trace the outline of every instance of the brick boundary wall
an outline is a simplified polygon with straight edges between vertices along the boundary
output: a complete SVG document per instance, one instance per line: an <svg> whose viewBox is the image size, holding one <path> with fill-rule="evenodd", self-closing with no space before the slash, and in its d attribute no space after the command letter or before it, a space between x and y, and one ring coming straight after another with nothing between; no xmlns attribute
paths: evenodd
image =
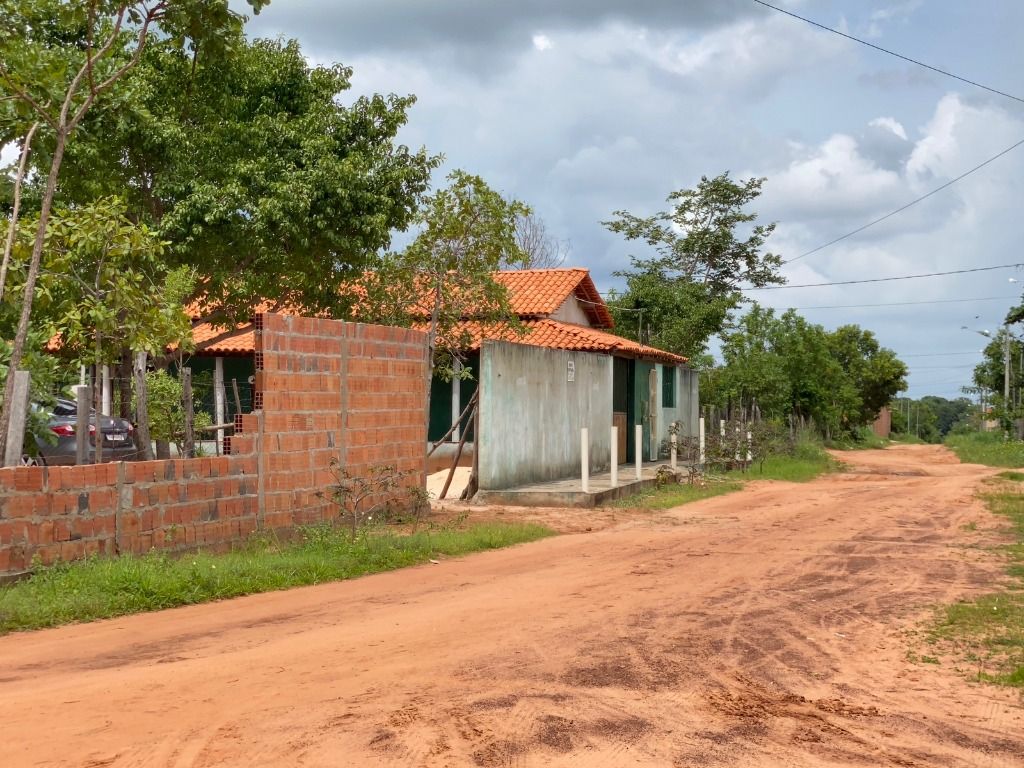
<svg viewBox="0 0 1024 768"><path fill-rule="evenodd" d="M0 469L0 576L28 571L36 557L44 564L78 559L91 554L113 555L161 550L227 549L259 529L283 530L336 517L338 509L322 495L333 480L329 465L334 457L353 475L379 465L392 465L407 474L406 484L421 487L425 484L426 409L426 336L418 331L267 313L256 318L256 411L238 418L235 433L227 442L225 456L65 467L21 467Z"/></svg>

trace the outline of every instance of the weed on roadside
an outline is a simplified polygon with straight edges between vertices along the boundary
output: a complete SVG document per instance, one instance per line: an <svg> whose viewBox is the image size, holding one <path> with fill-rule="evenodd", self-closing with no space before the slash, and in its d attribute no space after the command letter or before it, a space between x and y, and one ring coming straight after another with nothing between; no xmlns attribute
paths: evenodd
<svg viewBox="0 0 1024 768"><path fill-rule="evenodd" d="M940 608L926 639L936 647L949 651L958 659L958 668L978 681L1024 688L1024 488L1019 483L1024 477L1022 473L1006 472L987 482L988 490L980 495L991 511L1008 519L1010 524L1007 532L1012 536L1012 542L1000 548L1008 557L1007 572L1013 581L1003 590Z"/></svg>
<svg viewBox="0 0 1024 768"><path fill-rule="evenodd" d="M357 577L425 562L440 556L455 556L532 541L554 534L540 525L511 523L484 523L463 527L461 520L458 525L445 525L404 536L385 529L361 529L355 538L343 528L326 524L301 527L292 543L282 543L274 534L266 533L251 537L240 549L224 554L194 553L178 557L156 552L113 559L94 556L84 560L39 568L28 579L0 588L0 633L92 620Z"/></svg>

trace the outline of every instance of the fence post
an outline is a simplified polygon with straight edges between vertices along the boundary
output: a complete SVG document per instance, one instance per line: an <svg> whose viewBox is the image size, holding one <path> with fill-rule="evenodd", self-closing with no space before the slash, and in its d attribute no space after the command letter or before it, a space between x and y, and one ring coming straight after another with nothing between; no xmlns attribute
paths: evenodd
<svg viewBox="0 0 1024 768"><path fill-rule="evenodd" d="M12 373L14 380L10 420L8 426L4 466L15 466L20 465L24 446L24 436L30 397L30 372L23 370L17 370Z"/></svg>
<svg viewBox="0 0 1024 768"><path fill-rule="evenodd" d="M677 422L673 422L672 427L670 451L670 465L673 472L675 472L677 467L677 435L678 427Z"/></svg>
<svg viewBox="0 0 1024 768"><path fill-rule="evenodd" d="M190 367L182 367L181 372L182 394L182 401L184 412L184 439L183 444L184 458L193 458L195 451L194 418L194 404L192 386L192 372Z"/></svg>
<svg viewBox="0 0 1024 768"><path fill-rule="evenodd" d="M746 457L746 461L748 465L752 463L752 434L750 430L747 430L746 434L747 446Z"/></svg>
<svg viewBox="0 0 1024 768"><path fill-rule="evenodd" d="M88 457L89 415L91 396L90 387L86 385L80 385L75 388L76 396L76 464L81 465L88 463Z"/></svg>
<svg viewBox="0 0 1024 768"><path fill-rule="evenodd" d="M141 455L141 459L147 461L153 459L153 452L150 435L148 411L148 397L146 373L147 363L147 355L145 351L135 352L133 363L133 372L135 383L136 397L137 442Z"/></svg>
<svg viewBox="0 0 1024 768"><path fill-rule="evenodd" d="M635 450L636 480L640 481L642 477L643 427L641 423L635 426Z"/></svg>
<svg viewBox="0 0 1024 768"><path fill-rule="evenodd" d="M216 357L214 369L214 419L216 424L224 424L226 420L226 393L224 377L224 357ZM224 429L216 429L216 452L218 456L223 454L224 434Z"/></svg>
<svg viewBox="0 0 1024 768"><path fill-rule="evenodd" d="M611 456L610 475L610 488L616 488L618 484L618 458L617 435L617 427L612 425L610 433L611 440L610 445Z"/></svg>
<svg viewBox="0 0 1024 768"><path fill-rule="evenodd" d="M706 426L704 417L700 417L699 422L699 464L702 468L706 462Z"/></svg>
<svg viewBox="0 0 1024 768"><path fill-rule="evenodd" d="M583 493L589 493L589 441L588 428L585 427L581 429L581 473L582 489Z"/></svg>
<svg viewBox="0 0 1024 768"><path fill-rule="evenodd" d="M113 415L113 396L110 365L103 365L101 370L102 394L101 400L102 404L102 415L109 417Z"/></svg>

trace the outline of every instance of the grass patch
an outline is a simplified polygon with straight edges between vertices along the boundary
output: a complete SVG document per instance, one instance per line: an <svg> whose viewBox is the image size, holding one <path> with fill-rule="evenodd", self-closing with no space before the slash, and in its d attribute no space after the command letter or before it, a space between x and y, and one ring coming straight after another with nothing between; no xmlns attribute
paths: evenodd
<svg viewBox="0 0 1024 768"><path fill-rule="evenodd" d="M828 442L826 447L839 450L858 450L879 449L884 448L890 443L887 439L880 437L874 433L873 429L869 427L863 427L858 429L854 435L835 439Z"/></svg>
<svg viewBox="0 0 1024 768"><path fill-rule="evenodd" d="M808 482L824 473L838 470L841 464L834 459L817 443L807 441L798 443L790 455L783 454L768 457L762 464L756 463L745 472L731 471L721 476L710 475L702 486L694 485L667 485L662 488L633 495L617 501L612 506L621 508L663 510L741 490L747 481L764 479L792 482Z"/></svg>
<svg viewBox="0 0 1024 768"><path fill-rule="evenodd" d="M614 507L636 509L663 510L740 490L743 486L742 482L730 479L708 481L704 486L671 484L657 489L633 495L619 500L610 505Z"/></svg>
<svg viewBox="0 0 1024 768"><path fill-rule="evenodd" d="M253 537L242 550L217 555L201 553L174 557L161 553L115 558L95 558L38 569L30 578L0 589L0 633L81 622L351 578L422 563L438 556L455 556L537 540L554 534L550 529L534 524L482 523L463 528L457 525L440 526L408 535L379 530L361 533L353 542L345 531L325 525L305 528L296 542L283 545L272 537Z"/></svg>
<svg viewBox="0 0 1024 768"><path fill-rule="evenodd" d="M989 482L991 490L981 495L991 511L1008 518L1014 542L1004 547L1009 559L1008 573L1020 582L1007 590L944 607L929 632L931 642L953 644L977 680L1024 688L1024 491L1018 484L1024 477L1024 473L1006 472Z"/></svg>
<svg viewBox="0 0 1024 768"><path fill-rule="evenodd" d="M1024 441L1005 441L1001 432L974 432L964 434L952 434L946 437L946 445L954 451L962 462L999 467L1024 468Z"/></svg>

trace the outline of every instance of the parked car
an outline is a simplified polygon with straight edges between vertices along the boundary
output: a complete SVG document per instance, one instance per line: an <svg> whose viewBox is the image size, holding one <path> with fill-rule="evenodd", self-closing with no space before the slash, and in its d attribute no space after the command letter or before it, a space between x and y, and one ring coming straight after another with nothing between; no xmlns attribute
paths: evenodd
<svg viewBox="0 0 1024 768"><path fill-rule="evenodd" d="M51 443L37 437L38 461L48 465L72 465L76 463L77 447L77 407L74 401L58 398L48 412L48 427L57 437L56 443ZM128 420L100 415L99 424L103 436L101 461L125 461L137 458L138 451L134 441L134 428ZM93 463L95 455L95 441L96 417L94 411L90 411L88 449L88 461Z"/></svg>

